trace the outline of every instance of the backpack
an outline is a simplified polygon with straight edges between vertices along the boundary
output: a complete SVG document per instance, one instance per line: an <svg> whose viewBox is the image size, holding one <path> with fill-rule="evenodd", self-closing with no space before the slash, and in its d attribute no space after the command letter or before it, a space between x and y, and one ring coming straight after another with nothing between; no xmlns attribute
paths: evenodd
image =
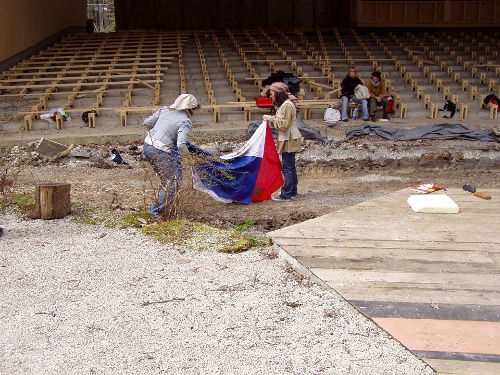
<svg viewBox="0 0 500 375"><path fill-rule="evenodd" d="M332 108L334 107L330 106L326 108L324 114L324 121L327 122L331 123L340 121L341 117L341 113L340 112L337 108Z"/></svg>
<svg viewBox="0 0 500 375"><path fill-rule="evenodd" d="M493 104L500 105L500 99L496 96L494 94L490 94L486 96L483 101L484 105Z"/></svg>
<svg viewBox="0 0 500 375"><path fill-rule="evenodd" d="M281 82L285 83L288 87L291 94L296 95L300 90L301 80L292 73L286 73L280 70L276 71L278 72L273 72L269 77L262 81L262 86L270 85L275 82Z"/></svg>
<svg viewBox="0 0 500 375"><path fill-rule="evenodd" d="M293 77L283 79L283 82L288 85L289 91L291 94L296 95L300 90L300 85L301 81L298 77L294 76L291 76Z"/></svg>
<svg viewBox="0 0 500 375"><path fill-rule="evenodd" d="M98 113L94 110L90 110L92 111L86 111L82 113L82 120L86 123L88 123L89 119L89 113Z"/></svg>
<svg viewBox="0 0 500 375"><path fill-rule="evenodd" d="M368 99L370 98L370 94L368 88L365 86L361 84L359 84L355 87L354 92L354 93L357 99L360 100L364 99Z"/></svg>
<svg viewBox="0 0 500 375"><path fill-rule="evenodd" d="M450 116L443 116L443 118L453 118L453 117L458 109L456 104L449 100L446 100L442 109L438 109L438 111L450 111Z"/></svg>

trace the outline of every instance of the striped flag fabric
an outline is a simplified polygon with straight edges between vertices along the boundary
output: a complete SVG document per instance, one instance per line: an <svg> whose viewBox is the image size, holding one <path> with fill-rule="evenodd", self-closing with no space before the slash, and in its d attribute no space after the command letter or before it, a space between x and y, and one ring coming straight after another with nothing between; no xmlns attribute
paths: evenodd
<svg viewBox="0 0 500 375"><path fill-rule="evenodd" d="M215 199L222 202L247 204L270 199L272 193L276 192L284 183L281 168L281 162L278 155L271 130L267 122L263 121L248 141L238 150L232 153L217 157L193 145L189 144L189 149L192 154L198 155L196 164L193 168L193 187L198 190L207 193Z"/></svg>

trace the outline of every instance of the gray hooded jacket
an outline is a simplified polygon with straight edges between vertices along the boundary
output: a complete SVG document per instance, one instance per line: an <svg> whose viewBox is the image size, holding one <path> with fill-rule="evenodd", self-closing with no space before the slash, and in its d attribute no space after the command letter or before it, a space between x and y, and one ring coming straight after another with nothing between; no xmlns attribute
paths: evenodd
<svg viewBox="0 0 500 375"><path fill-rule="evenodd" d="M187 146L188 136L192 129L192 123L186 110L173 110L166 106L161 108L155 113L149 117L144 121L144 125L148 128L148 133L144 142L151 145L156 148L166 152L170 152L173 145L177 145L180 151L187 151Z"/></svg>

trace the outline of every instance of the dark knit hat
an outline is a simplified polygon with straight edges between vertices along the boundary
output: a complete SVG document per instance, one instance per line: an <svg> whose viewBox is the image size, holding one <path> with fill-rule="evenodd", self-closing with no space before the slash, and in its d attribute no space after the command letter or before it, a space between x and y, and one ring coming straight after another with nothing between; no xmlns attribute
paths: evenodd
<svg viewBox="0 0 500 375"><path fill-rule="evenodd" d="M371 75L372 77L376 77L380 79L381 79L381 73L378 71L374 71Z"/></svg>

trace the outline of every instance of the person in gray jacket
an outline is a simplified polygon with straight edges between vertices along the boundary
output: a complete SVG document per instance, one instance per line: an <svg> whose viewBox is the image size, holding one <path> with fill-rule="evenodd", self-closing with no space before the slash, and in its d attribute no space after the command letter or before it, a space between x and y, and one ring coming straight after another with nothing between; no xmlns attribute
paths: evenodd
<svg viewBox="0 0 500 375"><path fill-rule="evenodd" d="M157 217L162 215L167 204L173 204L175 196L180 187L182 179L182 164L181 159L185 157L191 160L187 146L188 137L192 129L192 124L191 117L200 107L195 97L190 94L181 94L172 105L163 107L145 120L144 125L149 129L145 138L143 151L146 159L151 162L156 172L160 177L162 186L157 199L152 204L149 211Z"/></svg>

